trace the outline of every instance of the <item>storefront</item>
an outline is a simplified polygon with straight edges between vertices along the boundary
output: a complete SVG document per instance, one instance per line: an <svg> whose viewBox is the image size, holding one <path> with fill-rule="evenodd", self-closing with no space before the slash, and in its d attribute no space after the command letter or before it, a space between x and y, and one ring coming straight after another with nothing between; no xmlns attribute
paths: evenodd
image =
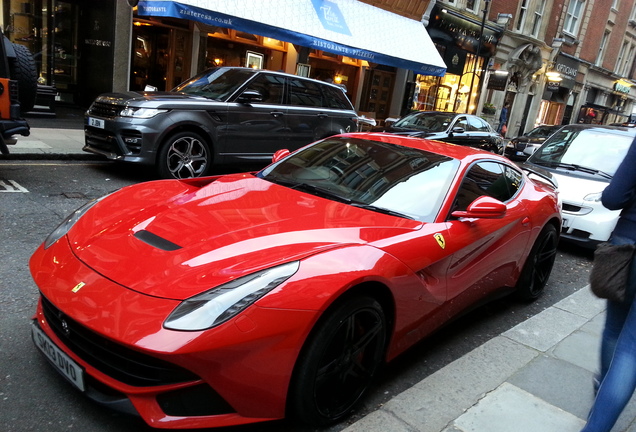
<svg viewBox="0 0 636 432"><path fill-rule="evenodd" d="M427 29L437 49L442 56L447 66L447 72L443 77L416 75L413 98L410 108L416 110L434 110L438 111L475 113L479 99L484 75L484 71L489 59L494 55L499 41L503 33L502 29L488 25L484 25L459 13L436 4L431 11L429 23Z"/></svg>
<svg viewBox="0 0 636 432"><path fill-rule="evenodd" d="M554 62L548 65L545 75L545 89L543 93L540 107L535 124L547 124L551 125L568 124L572 121L572 111L576 100L577 92L575 92L576 80L579 70L579 61L572 57L560 53L556 58Z"/></svg>
<svg viewBox="0 0 636 432"><path fill-rule="evenodd" d="M53 86L59 94L57 100L74 104L85 105L98 93L112 87L115 31L115 0L102 0L89 5L79 0L3 0L2 19L5 33L12 42L26 46L34 56L40 85Z"/></svg>
<svg viewBox="0 0 636 432"><path fill-rule="evenodd" d="M608 124L630 122L634 99L629 96L633 85L631 82L621 79L613 82L611 89L593 86L589 86L585 103L581 107L578 113L577 122L591 124Z"/></svg>
<svg viewBox="0 0 636 432"><path fill-rule="evenodd" d="M344 86L355 105L375 118L385 118L388 114L398 68L407 69L423 75L443 76L446 67L421 22L400 16L361 2L337 0L300 0L293 2L282 0L246 0L240 5L222 0L187 0L171 1L150 0L139 2L134 14L133 50L131 77L131 89L141 89L147 84L162 89L170 89L184 77L215 65L259 67L287 72L333 82ZM161 64L158 73L152 64Z"/></svg>

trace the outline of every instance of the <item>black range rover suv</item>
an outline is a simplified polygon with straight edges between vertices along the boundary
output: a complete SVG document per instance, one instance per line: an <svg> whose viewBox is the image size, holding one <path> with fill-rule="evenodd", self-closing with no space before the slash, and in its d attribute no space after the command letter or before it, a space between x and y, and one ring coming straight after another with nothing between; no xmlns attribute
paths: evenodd
<svg viewBox="0 0 636 432"><path fill-rule="evenodd" d="M169 92L131 92L102 94L93 103L85 114L85 151L102 155L112 160L155 165L160 176L166 178L184 178L204 176L210 173L211 165L243 161L268 162L276 151L283 148L293 150L312 142L332 135L357 131L357 114L341 87L324 82L283 73L246 68L222 67L208 70L188 80Z"/></svg>

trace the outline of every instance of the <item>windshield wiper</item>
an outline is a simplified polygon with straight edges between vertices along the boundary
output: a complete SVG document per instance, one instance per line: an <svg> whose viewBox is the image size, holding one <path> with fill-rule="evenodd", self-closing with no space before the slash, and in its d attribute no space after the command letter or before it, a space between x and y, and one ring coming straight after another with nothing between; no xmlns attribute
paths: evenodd
<svg viewBox="0 0 636 432"><path fill-rule="evenodd" d="M381 207L375 206L370 204L366 204L357 202L352 202L351 205L355 207L361 208L377 212L403 218L414 220L414 218L405 214L395 211Z"/></svg>
<svg viewBox="0 0 636 432"><path fill-rule="evenodd" d="M613 177L612 175L603 171L596 169L576 164L565 163L559 162L549 162L544 164L547 166L558 167L578 171L585 172L591 174L595 174L608 179L612 179Z"/></svg>
<svg viewBox="0 0 636 432"><path fill-rule="evenodd" d="M267 180L290 188L295 190L299 190L311 193L315 195L333 199L337 201L349 204L353 201L351 199L340 195L328 189L308 183L292 181L292 180L278 178L276 177L263 177Z"/></svg>

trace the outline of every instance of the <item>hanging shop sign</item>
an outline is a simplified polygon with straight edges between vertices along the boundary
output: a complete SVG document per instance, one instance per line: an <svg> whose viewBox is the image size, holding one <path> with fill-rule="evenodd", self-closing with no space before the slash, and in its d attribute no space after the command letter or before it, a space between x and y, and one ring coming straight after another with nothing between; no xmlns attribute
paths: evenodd
<svg viewBox="0 0 636 432"><path fill-rule="evenodd" d="M509 74L505 71L490 71L487 88L493 90L505 91L507 86Z"/></svg>
<svg viewBox="0 0 636 432"><path fill-rule="evenodd" d="M618 80L618 81L614 83L613 88L616 92L624 94L629 94L630 92L631 86L627 82L620 80Z"/></svg>
<svg viewBox="0 0 636 432"><path fill-rule="evenodd" d="M559 54L556 59L554 65L553 70L559 73L562 79L560 83L560 87L564 87L569 89L573 89L576 79L578 73L579 61L571 57L561 54Z"/></svg>

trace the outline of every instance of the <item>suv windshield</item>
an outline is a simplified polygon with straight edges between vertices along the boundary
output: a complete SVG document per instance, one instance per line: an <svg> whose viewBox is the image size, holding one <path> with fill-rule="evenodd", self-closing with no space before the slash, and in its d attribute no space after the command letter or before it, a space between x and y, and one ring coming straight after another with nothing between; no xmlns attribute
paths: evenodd
<svg viewBox="0 0 636 432"><path fill-rule="evenodd" d="M454 114L450 114L423 112L415 112L404 117L395 123L394 126L400 128L407 128L425 131L438 132L445 131L454 118Z"/></svg>
<svg viewBox="0 0 636 432"><path fill-rule="evenodd" d="M224 101L230 96L252 76L255 72L251 70L239 69L235 69L213 68L205 71L174 88L173 91L188 94L205 97L213 100Z"/></svg>
<svg viewBox="0 0 636 432"><path fill-rule="evenodd" d="M607 178L613 176L631 144L634 137L623 132L605 128L593 128L585 129L564 127L547 140L527 161L531 163L552 168L578 171L584 173L603 176Z"/></svg>
<svg viewBox="0 0 636 432"><path fill-rule="evenodd" d="M446 156L422 150L369 140L342 137L326 139L296 152L260 172L258 176L274 183L351 205L379 212L426 222L433 222L459 166L459 161Z"/></svg>

